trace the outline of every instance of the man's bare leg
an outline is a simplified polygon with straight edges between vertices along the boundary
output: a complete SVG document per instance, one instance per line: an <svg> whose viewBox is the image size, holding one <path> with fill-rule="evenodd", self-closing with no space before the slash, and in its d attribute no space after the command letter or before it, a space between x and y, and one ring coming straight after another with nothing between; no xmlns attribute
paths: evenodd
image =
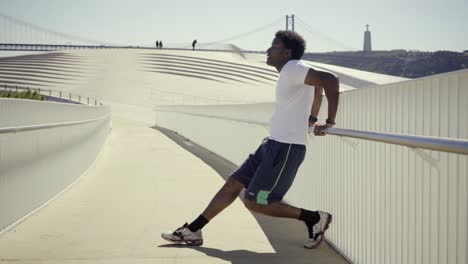
<svg viewBox="0 0 468 264"><path fill-rule="evenodd" d="M203 244L203 240L201 230L209 221L226 208L237 198L244 186L237 180L231 177L230 177L223 186L212 199L207 207L202 214L191 223L190 224L186 224L174 231L164 232L161 235L163 239L176 243L185 243L189 245L199 246Z"/></svg>
<svg viewBox="0 0 468 264"><path fill-rule="evenodd" d="M230 176L223 186L212 199L207 207L202 214L208 221L212 219L231 204L239 195L241 191L244 187L239 181L231 177Z"/></svg>
<svg viewBox="0 0 468 264"><path fill-rule="evenodd" d="M217 215L230 205L239 195L244 186L237 179L230 177L212 199L202 214L189 225L188 228L193 231L199 230ZM276 202L266 205L258 204L254 201L245 199L243 202L248 209L255 212L269 216L296 219L301 220L307 223L315 223L320 219L318 213L314 211L310 211L302 209L280 202Z"/></svg>
<svg viewBox="0 0 468 264"><path fill-rule="evenodd" d="M301 213L301 209L281 202L277 202L265 205L261 204L257 204L255 201L247 200L247 199L243 201L245 205L249 210L266 215L276 217L299 219Z"/></svg>
<svg viewBox="0 0 468 264"><path fill-rule="evenodd" d="M173 232L167 232L162 234L163 238L171 242L180 243L184 242L193 245L203 245L203 240L201 233L201 229L212 219L226 208L237 198L244 186L236 179L230 177L219 191L218 191L202 214L189 225L187 224ZM322 218L317 211L310 211L302 209L280 202L276 202L266 205L258 204L254 201L245 199L243 202L249 210L269 216L286 218L297 219L305 222L309 232L309 239L304 243L304 247L309 248L314 248L320 244L331 220L331 215L327 213L322 213L326 217L322 224L319 220ZM314 231L315 227L315 223L317 223L317 230Z"/></svg>
<svg viewBox="0 0 468 264"><path fill-rule="evenodd" d="M309 233L309 237L304 244L304 248L315 248L322 242L325 232L328 228L332 218L331 214L325 212L311 211L299 208L280 202L275 202L266 205L262 204L258 204L254 201L245 199L244 202L245 206L251 211L270 216L277 217L297 219L305 222Z"/></svg>
<svg viewBox="0 0 468 264"><path fill-rule="evenodd" d="M211 220L217 215L231 204L239 195L241 191L244 187L239 181L231 177L230 177L223 186L213 198L207 207L202 214L207 220ZM270 216L297 219L301 216L301 209L281 202L277 202L266 205L258 204L255 201L245 200L243 202L248 209L255 212Z"/></svg>

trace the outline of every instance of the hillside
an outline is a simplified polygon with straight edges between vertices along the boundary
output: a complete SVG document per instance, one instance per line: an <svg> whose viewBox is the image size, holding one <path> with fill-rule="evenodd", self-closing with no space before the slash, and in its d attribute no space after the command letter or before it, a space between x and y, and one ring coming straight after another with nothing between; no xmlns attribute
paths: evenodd
<svg viewBox="0 0 468 264"><path fill-rule="evenodd" d="M426 52L399 50L394 50L390 51L374 51L365 53L363 52L341 52L319 53L308 53L304 55L304 59L368 71L409 78L417 78L442 73L464 69L468 68L468 51L462 53L447 51Z"/></svg>

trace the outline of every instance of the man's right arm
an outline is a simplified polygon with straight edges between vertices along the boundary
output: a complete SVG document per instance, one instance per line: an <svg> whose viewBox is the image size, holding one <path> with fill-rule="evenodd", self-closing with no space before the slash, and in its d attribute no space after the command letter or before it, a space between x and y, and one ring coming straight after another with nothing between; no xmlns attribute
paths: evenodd
<svg viewBox="0 0 468 264"><path fill-rule="evenodd" d="M327 125L323 126L316 126L315 135L324 135L323 130L327 127L331 127L334 123L337 111L339 98L339 81L337 77L333 74L328 72L320 71L310 68L306 76L304 83L307 85L311 85L324 88L328 103L328 114Z"/></svg>

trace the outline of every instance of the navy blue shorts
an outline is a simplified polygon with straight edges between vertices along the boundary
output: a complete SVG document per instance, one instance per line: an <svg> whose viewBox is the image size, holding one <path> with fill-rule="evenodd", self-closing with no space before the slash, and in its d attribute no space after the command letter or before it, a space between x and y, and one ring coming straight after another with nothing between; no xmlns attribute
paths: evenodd
<svg viewBox="0 0 468 264"><path fill-rule="evenodd" d="M246 160L231 176L243 184L246 188L245 197L246 199L255 201L259 204L269 204L273 202L281 201L291 186L293 182L298 169L304 159L307 147L303 145L282 143L266 138L255 152L249 156Z"/></svg>

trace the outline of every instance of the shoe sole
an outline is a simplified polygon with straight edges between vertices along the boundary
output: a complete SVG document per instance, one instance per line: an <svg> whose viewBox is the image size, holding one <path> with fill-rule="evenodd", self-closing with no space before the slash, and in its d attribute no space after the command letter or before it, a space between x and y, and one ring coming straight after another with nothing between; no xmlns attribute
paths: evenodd
<svg viewBox="0 0 468 264"><path fill-rule="evenodd" d="M187 244L185 245L194 246L199 246L203 245L203 240L185 240L183 241Z"/></svg>
<svg viewBox="0 0 468 264"><path fill-rule="evenodd" d="M332 221L332 216L330 213L329 216L325 225L324 230L321 235L321 237L318 243L310 247L306 247L304 244L304 248L311 249L313 249L317 247L322 243L323 239L325 236L325 232L329 227L329 226Z"/></svg>
<svg viewBox="0 0 468 264"><path fill-rule="evenodd" d="M161 236L164 240L177 244L181 244L184 243L189 246L199 246L203 245L203 240L172 240L168 238Z"/></svg>

